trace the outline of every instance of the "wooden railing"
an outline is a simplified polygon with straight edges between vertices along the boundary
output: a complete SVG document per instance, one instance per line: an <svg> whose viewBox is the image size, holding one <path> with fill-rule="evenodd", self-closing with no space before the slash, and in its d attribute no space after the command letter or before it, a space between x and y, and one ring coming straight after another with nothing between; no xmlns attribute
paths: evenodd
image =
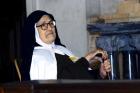
<svg viewBox="0 0 140 93"><path fill-rule="evenodd" d="M15 82L14 83L2 84L0 87L0 93L140 93L140 80L113 80L115 81L107 80L88 80L56 80L46 81L42 80L44 81L32 81L19 83Z"/></svg>

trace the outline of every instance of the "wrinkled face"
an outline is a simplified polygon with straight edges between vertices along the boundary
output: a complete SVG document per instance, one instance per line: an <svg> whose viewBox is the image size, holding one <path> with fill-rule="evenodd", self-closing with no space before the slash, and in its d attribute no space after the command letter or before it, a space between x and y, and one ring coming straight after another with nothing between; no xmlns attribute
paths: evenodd
<svg viewBox="0 0 140 93"><path fill-rule="evenodd" d="M49 16L45 15L43 16L42 16L40 20L36 23L36 26L38 30L39 36L42 41L47 44L50 44L54 42L56 37L55 28L55 21L52 20Z"/></svg>

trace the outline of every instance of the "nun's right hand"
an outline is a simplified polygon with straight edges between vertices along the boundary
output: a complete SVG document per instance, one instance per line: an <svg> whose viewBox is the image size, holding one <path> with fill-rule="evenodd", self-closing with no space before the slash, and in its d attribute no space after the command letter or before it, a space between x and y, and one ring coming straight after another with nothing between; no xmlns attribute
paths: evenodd
<svg viewBox="0 0 140 93"><path fill-rule="evenodd" d="M89 62L95 59L96 56L97 58L97 55L102 55L100 57L104 59L108 56L107 55L105 51L103 49L99 48L97 49L90 51L92 52L87 53L85 57Z"/></svg>

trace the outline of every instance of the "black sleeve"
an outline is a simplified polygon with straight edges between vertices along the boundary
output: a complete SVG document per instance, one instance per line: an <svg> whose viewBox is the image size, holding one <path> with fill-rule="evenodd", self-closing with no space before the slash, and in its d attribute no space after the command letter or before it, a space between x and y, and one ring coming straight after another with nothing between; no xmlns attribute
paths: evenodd
<svg viewBox="0 0 140 93"><path fill-rule="evenodd" d="M91 69L89 71L88 67L89 69L89 62L83 57L81 58L80 59L76 61L76 64L80 65L84 68L88 70L87 71L90 76L89 80L90 79L102 79L99 73L100 73L99 67L98 69L93 69L95 70Z"/></svg>
<svg viewBox="0 0 140 93"><path fill-rule="evenodd" d="M89 62L83 57L82 57L76 61L75 64L81 65L83 68L87 69L89 66Z"/></svg>
<svg viewBox="0 0 140 93"><path fill-rule="evenodd" d="M57 72L58 79L94 79L93 75L89 72L88 67L89 69L89 64L87 60L83 57L78 60L75 62L74 62L69 58L70 57L66 55L62 55L56 54L57 65L57 69L58 73Z"/></svg>

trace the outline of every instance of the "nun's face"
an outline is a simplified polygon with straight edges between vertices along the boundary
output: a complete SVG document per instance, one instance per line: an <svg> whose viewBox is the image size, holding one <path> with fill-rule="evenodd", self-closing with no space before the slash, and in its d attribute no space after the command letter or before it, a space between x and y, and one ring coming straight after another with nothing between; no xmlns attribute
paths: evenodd
<svg viewBox="0 0 140 93"><path fill-rule="evenodd" d="M38 30L39 36L42 41L47 44L50 44L54 42L56 37L55 28L55 21L51 20L49 16L45 15L43 16L42 17L39 21L38 21L36 25Z"/></svg>

